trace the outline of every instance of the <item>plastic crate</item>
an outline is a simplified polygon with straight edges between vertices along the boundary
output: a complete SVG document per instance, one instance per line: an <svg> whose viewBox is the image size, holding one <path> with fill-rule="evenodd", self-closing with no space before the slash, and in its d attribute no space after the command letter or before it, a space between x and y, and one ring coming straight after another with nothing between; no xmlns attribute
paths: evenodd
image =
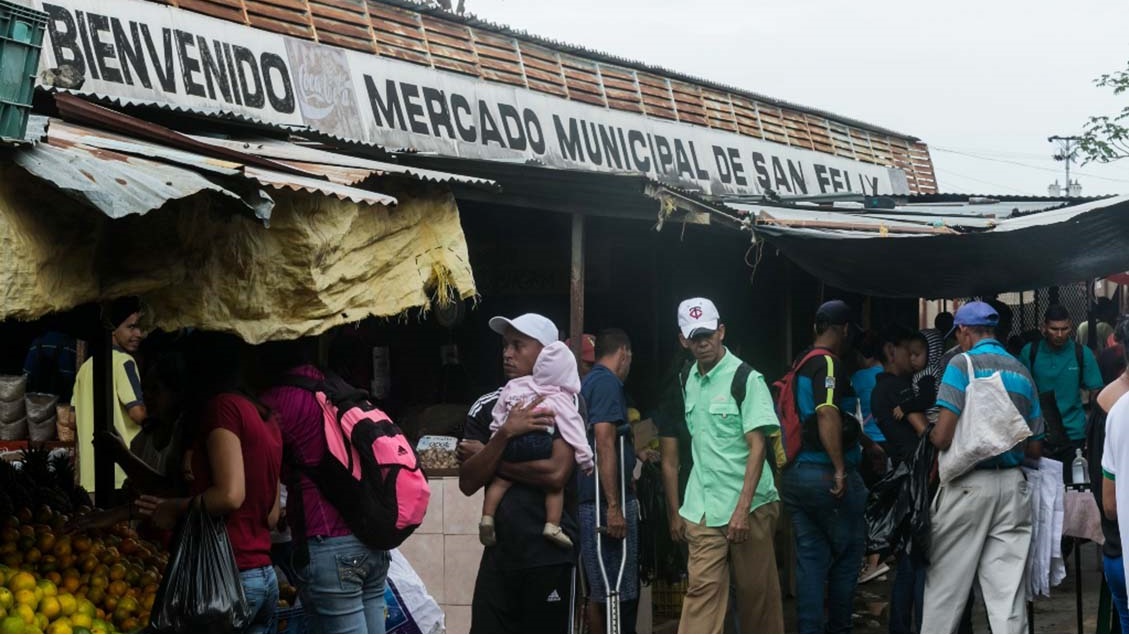
<svg viewBox="0 0 1129 635"><path fill-rule="evenodd" d="M0 137L19 140L24 138L33 95L35 82L47 19L46 13L0 0Z"/></svg>
<svg viewBox="0 0 1129 635"><path fill-rule="evenodd" d="M308 632L308 622L303 608L300 604L296 606L276 609L269 632L278 633L299 634Z"/></svg>
<svg viewBox="0 0 1129 635"><path fill-rule="evenodd" d="M656 621L664 620L679 619L682 611L682 605L688 585L687 579L684 575L679 581L673 583L661 578L655 580L652 587L653 614Z"/></svg>

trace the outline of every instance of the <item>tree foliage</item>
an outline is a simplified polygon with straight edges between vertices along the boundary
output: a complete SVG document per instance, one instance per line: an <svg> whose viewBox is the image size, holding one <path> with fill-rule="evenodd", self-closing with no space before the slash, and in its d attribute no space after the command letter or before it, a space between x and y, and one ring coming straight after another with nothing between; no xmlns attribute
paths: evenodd
<svg viewBox="0 0 1129 635"><path fill-rule="evenodd" d="M1125 106L1119 113L1112 115L1091 116L1086 123L1078 146L1084 163L1097 162L1106 163L1129 157L1129 106ZM1099 87L1111 89L1115 95L1120 95L1129 90L1129 67L1114 73L1104 74L1093 82Z"/></svg>

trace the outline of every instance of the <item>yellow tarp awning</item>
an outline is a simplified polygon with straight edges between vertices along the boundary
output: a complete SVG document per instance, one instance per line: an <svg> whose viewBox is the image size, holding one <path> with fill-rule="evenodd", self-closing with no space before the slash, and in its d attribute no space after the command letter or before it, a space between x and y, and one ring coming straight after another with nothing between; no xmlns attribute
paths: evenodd
<svg viewBox="0 0 1129 635"><path fill-rule="evenodd" d="M372 316L393 316L427 304L434 293L467 299L477 293L454 197L444 186L427 183L400 182L380 188L398 200L395 208L288 190L271 191L274 204L269 229L227 198L207 191L169 202L155 212L112 220L7 162L0 169L0 317L28 320L85 303L131 294L140 295L151 311L152 324L166 330L187 327L233 332L252 343L318 334L332 327Z"/></svg>

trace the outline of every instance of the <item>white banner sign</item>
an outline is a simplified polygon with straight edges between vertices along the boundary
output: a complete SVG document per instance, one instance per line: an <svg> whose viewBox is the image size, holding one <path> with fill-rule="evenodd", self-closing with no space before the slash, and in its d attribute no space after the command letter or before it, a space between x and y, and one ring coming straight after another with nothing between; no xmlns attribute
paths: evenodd
<svg viewBox="0 0 1129 635"><path fill-rule="evenodd" d="M702 189L710 193L760 194L769 189L786 196L852 192L871 194L908 193L903 171L710 129L603 108L453 73L298 39L139 0L53 0L40 3L50 20L40 68L78 71L56 75L86 77L79 92L161 104L202 112L227 112L279 125L308 127L333 136L394 148L406 147L447 156L500 160L535 160L554 167L611 172L643 173Z"/></svg>

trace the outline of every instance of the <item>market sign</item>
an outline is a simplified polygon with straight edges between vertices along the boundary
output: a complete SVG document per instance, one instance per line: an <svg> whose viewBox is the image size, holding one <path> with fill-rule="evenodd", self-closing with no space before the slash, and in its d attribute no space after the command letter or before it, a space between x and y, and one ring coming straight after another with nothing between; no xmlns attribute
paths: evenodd
<svg viewBox="0 0 1129 635"><path fill-rule="evenodd" d="M909 193L903 171L711 129L622 112L383 57L309 42L141 0L55 0L40 2L50 21L40 68L55 77L85 77L77 92L159 104L204 113L230 113L274 124L312 129L344 139L456 157L511 161L533 161L554 167L611 172L645 173L666 180L675 180L711 193L761 194L770 189L785 196L856 192L870 195Z"/></svg>

